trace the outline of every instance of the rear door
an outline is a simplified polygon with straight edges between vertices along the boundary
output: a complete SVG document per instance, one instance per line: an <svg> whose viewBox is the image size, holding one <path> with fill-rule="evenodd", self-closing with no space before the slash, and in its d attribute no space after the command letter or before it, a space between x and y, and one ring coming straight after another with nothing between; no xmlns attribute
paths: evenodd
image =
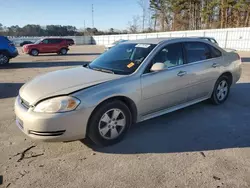
<svg viewBox="0 0 250 188"><path fill-rule="evenodd" d="M58 52L59 51L61 46L61 42L64 40L60 39L51 39L50 38L49 43L50 52Z"/></svg>
<svg viewBox="0 0 250 188"><path fill-rule="evenodd" d="M184 45L185 52L186 56L187 64L186 70L189 74L189 84L190 86L188 90L188 101L205 98L209 96L213 90L214 84L220 74L220 70L221 62L223 61L223 57L221 52L219 50L212 46L206 43L200 42L185 42Z"/></svg>

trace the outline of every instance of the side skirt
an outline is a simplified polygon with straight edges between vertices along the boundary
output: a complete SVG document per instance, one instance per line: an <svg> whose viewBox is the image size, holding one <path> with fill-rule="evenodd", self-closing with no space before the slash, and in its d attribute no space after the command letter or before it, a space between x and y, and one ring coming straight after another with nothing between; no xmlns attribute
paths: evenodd
<svg viewBox="0 0 250 188"><path fill-rule="evenodd" d="M170 108L161 110L150 114L145 115L140 118L138 122L140 122L153 118L169 113L180 109L184 108L188 106L190 106L205 100L209 99L209 97L205 97L191 101L188 102L180 105L174 106Z"/></svg>

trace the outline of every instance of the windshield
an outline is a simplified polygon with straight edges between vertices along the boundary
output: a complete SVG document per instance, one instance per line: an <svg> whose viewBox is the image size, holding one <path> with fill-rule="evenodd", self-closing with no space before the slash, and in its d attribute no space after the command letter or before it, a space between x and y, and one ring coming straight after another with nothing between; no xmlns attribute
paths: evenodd
<svg viewBox="0 0 250 188"><path fill-rule="evenodd" d="M143 61L156 45L152 44L142 44L128 43L124 43L116 46L112 48L108 51L99 56L99 57L89 64L89 68L93 69L107 72L111 72L115 74L123 74L125 75L133 73L139 66Z"/></svg>
<svg viewBox="0 0 250 188"><path fill-rule="evenodd" d="M43 39L40 39L38 40L33 44L39 44L42 40Z"/></svg>

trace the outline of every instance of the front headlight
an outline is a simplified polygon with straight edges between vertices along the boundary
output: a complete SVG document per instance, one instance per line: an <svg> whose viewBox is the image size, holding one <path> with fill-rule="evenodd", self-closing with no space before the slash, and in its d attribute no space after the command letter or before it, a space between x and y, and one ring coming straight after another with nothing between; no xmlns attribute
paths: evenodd
<svg viewBox="0 0 250 188"><path fill-rule="evenodd" d="M39 103L35 106L34 111L35 112L53 113L66 112L70 111L75 110L78 105L80 104L80 100L76 98L69 96L60 96L62 97L57 97L45 100Z"/></svg>

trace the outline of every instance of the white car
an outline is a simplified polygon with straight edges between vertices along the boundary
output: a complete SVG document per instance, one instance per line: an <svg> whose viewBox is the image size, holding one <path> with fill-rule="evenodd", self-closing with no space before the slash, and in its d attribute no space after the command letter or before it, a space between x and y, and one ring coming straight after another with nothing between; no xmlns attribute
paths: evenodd
<svg viewBox="0 0 250 188"><path fill-rule="evenodd" d="M113 47L117 45L118 44L128 41L129 40L125 40L121 39L121 40L116 41L111 44L106 45L105 48L107 50L108 50Z"/></svg>

